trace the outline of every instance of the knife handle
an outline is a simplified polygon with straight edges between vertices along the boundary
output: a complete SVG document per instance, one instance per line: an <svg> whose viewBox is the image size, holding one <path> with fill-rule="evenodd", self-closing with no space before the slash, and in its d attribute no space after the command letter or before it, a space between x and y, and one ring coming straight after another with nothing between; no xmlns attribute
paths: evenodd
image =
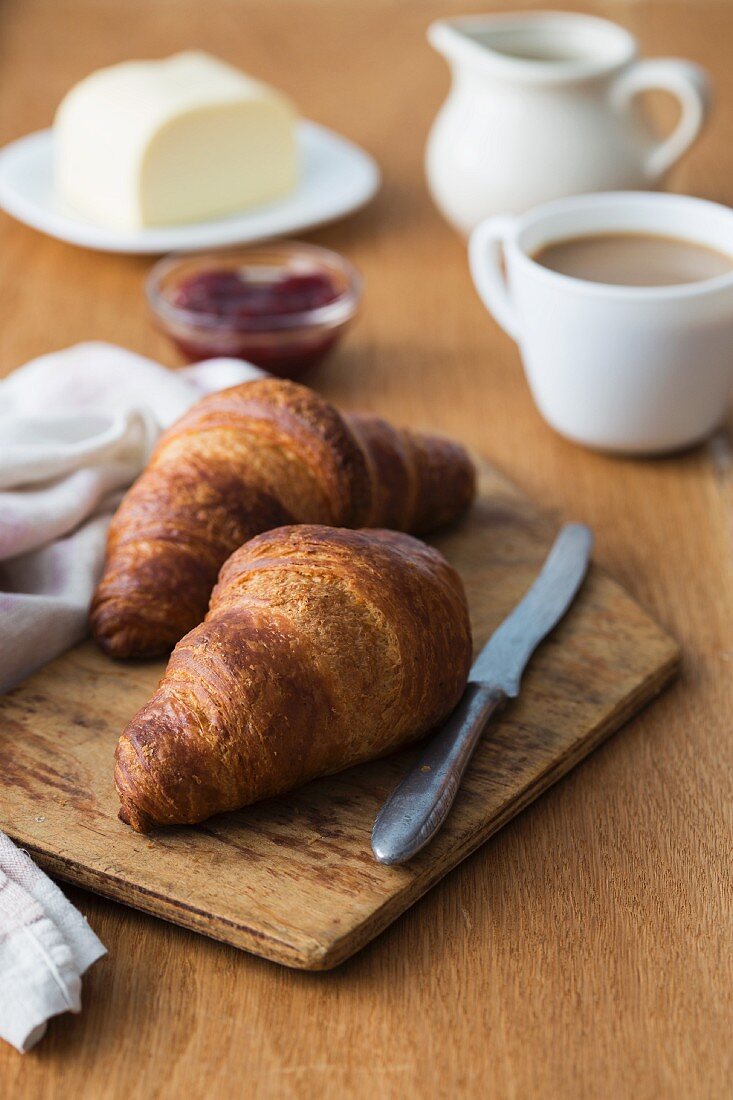
<svg viewBox="0 0 733 1100"><path fill-rule="evenodd" d="M384 864L398 864L408 860L424 847L441 827L452 805L462 777L488 719L503 703L506 697L502 691L482 683L469 683L460 702L438 734L429 743L416 763L386 801L376 819L372 833L372 849L377 860Z"/></svg>

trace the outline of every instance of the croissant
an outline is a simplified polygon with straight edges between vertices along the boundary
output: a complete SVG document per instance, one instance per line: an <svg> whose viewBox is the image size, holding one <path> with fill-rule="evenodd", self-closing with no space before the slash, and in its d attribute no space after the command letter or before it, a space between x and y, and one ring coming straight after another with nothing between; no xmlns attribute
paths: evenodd
<svg viewBox="0 0 733 1100"><path fill-rule="evenodd" d="M180 638L203 619L219 568L234 550L256 534L289 523L312 523L351 527L385 527L423 533L453 520L469 505L474 493L474 468L463 447L449 441L396 428L374 416L345 416L308 388L283 380L264 378L204 397L162 436L145 472L128 492L109 529L105 568L92 602L90 624L99 647L114 657L153 656L169 651Z"/></svg>
<svg viewBox="0 0 733 1100"><path fill-rule="evenodd" d="M360 531L306 525L284 527L258 536L236 551L222 568L206 619L176 645L156 694L130 721L117 746L115 780L122 805L119 817L140 832L158 825L189 824L284 792L309 780L387 753L422 736L450 713L464 690L471 657L471 633L464 591L458 575L439 553L409 535L383 530Z"/></svg>

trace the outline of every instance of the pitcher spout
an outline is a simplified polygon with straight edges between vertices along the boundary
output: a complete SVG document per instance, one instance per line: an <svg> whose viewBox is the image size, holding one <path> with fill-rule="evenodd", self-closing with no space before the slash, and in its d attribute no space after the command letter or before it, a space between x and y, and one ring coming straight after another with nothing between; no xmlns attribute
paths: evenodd
<svg viewBox="0 0 733 1100"><path fill-rule="evenodd" d="M427 40L432 47L452 65L469 63L475 66L486 62L486 49L477 38L472 36L466 19L447 20L436 20L427 28Z"/></svg>
<svg viewBox="0 0 733 1100"><path fill-rule="evenodd" d="M528 11L516 13L466 16L436 21L429 26L427 36L429 43L455 68L463 67L490 72L521 83L563 84L609 74L629 64L636 54L635 39L626 30L598 17L559 12Z"/></svg>

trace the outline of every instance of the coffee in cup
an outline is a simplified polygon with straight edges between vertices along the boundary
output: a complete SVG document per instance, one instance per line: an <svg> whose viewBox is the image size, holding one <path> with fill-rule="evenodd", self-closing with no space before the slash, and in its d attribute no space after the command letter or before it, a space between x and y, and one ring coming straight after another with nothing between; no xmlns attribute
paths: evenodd
<svg viewBox="0 0 733 1100"><path fill-rule="evenodd" d="M646 287L682 285L717 277L733 271L733 258L728 254L694 241L654 234L613 232L570 237L548 243L533 254L535 262L551 270L573 278L611 285Z"/></svg>

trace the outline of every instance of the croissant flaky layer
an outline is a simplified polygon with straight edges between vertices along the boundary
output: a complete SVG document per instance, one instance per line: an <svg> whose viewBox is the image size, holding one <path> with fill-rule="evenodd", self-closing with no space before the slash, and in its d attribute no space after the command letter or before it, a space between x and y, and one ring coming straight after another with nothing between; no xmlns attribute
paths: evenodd
<svg viewBox="0 0 733 1100"><path fill-rule="evenodd" d="M464 591L458 575L439 553L410 536L386 530L354 530L302 525L282 527L253 539L230 557L222 569L206 619L177 644L156 694L130 721L117 746L115 779L122 805L120 817L139 832L161 825L192 823L284 792L314 778L387 753L420 737L447 717L464 691L471 657L471 633Z"/></svg>
<svg viewBox="0 0 733 1100"><path fill-rule="evenodd" d="M389 527L421 534L456 519L468 506L475 492L474 468L462 446L433 436L397 429L375 416L344 416L310 389L284 380L264 378L204 397L163 435L144 473L126 495L110 526L104 572L93 599L90 622L94 637L103 650L115 657L152 656L166 652L204 617L219 568L231 553L254 535L287 523L311 523L350 527Z"/></svg>

